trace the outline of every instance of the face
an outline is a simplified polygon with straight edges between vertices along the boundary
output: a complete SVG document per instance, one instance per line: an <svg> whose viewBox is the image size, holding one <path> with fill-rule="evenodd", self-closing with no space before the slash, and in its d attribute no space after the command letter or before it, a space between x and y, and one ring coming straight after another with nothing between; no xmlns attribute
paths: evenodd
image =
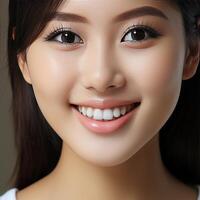
<svg viewBox="0 0 200 200"><path fill-rule="evenodd" d="M171 5L166 1L140 0L92 0L68 0L59 7L58 12L71 13L85 17L85 21L77 21L60 14L48 24L41 34L31 45L27 50L27 59L25 63L19 64L26 81L32 85L38 104L44 116L50 125L62 139L64 145L70 148L82 158L98 165L107 166L117 165L127 160L137 152L155 136L170 117L177 103L180 91L186 50L184 29L180 11L175 5ZM113 101L139 100L140 104L135 113L123 126L117 129L111 134L97 134L83 126L72 108L71 104L79 105L83 102L90 100L98 100L102 102L108 99ZM124 15L123 19L117 16L133 9L132 16ZM145 6L153 7L155 11L151 10L135 10ZM156 8L160 12L155 12Z"/></svg>

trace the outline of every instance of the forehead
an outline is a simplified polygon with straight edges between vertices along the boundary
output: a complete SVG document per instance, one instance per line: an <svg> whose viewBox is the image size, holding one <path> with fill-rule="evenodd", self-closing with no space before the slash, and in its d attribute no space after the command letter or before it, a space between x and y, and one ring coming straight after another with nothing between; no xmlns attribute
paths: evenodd
<svg viewBox="0 0 200 200"><path fill-rule="evenodd" d="M171 0L108 0L65 0L61 5L58 10L58 12L75 14L84 17L77 19L84 23L88 23L92 21L94 22L100 20L102 21L104 19L108 21L112 19L112 22L120 21L120 18L126 18L126 16L114 17L118 16L126 11L130 11L133 10L133 12L128 14L128 15L132 14L136 17L143 14L150 15L156 15L164 18L168 18L167 15L172 18L172 19L178 15L180 15L180 11L178 7L175 2L176 1L171 2ZM138 8L146 7L142 9L138 9ZM147 9L151 7L155 9ZM76 20L77 17L73 18ZM70 17L74 16L67 16Z"/></svg>
<svg viewBox="0 0 200 200"><path fill-rule="evenodd" d="M123 9L123 8L127 8L138 7L144 5L149 5L161 8L162 9L177 9L176 0L173 1L169 0L64 0L59 9L60 10L72 10L76 9L77 12L80 9L81 12L84 9L88 11L96 11L100 10L104 13L108 10L111 12L119 11Z"/></svg>
<svg viewBox="0 0 200 200"><path fill-rule="evenodd" d="M154 3L152 4L156 3L163 4L161 3L166 4L172 4L177 1L176 0L172 1L173 0L108 0L110 1L104 0L64 0L63 3L66 4L75 4L73 5L78 4L89 4L94 5L98 3L99 4L103 4L111 2L113 3L123 5L121 4L125 4L129 3L128 4L149 3Z"/></svg>

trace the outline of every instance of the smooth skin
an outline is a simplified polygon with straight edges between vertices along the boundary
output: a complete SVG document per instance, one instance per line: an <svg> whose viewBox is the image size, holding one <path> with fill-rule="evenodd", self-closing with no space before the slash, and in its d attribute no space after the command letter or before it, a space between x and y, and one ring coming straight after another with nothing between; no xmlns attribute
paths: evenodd
<svg viewBox="0 0 200 200"><path fill-rule="evenodd" d="M69 0L60 5L59 12L72 13L88 18L88 23L53 20L49 23L42 33L30 46L27 50L25 59L23 54L18 54L18 63L25 80L32 85L39 107L48 122L63 141L62 153L57 166L49 175L17 193L17 200L53 200L58 199L81 200L166 200L172 199L191 200L197 200L197 191L172 177L162 163L160 156L158 137L159 130L167 121L174 110L178 100L182 81L192 78L197 69L199 58L199 48L193 55L186 44L183 23L180 11L175 5L170 5L168 1L142 0ZM106 137L92 133L81 125L73 113L70 104L76 104L88 100L101 100L109 99L132 100L140 98L142 102L136 116L125 126L112 135ZM134 24L139 24L147 25L159 32L161 36L156 38L148 38L142 41L134 41L128 33L124 42L121 41L125 31ZM138 16L124 21L114 23L112 19L124 12L143 6L149 6L159 9L167 18L149 15ZM54 41L47 41L43 39L53 30L61 27L70 27L71 31L77 35L76 42L83 42L70 46L59 42L61 37L57 36Z"/></svg>

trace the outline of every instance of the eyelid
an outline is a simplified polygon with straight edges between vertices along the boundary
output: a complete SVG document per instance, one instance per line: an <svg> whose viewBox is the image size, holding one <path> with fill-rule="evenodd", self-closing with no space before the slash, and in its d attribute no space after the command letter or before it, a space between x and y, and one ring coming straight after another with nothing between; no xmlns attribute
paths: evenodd
<svg viewBox="0 0 200 200"><path fill-rule="evenodd" d="M66 31L71 31L72 32L72 28L70 27L63 27L63 26L59 28L55 28L51 31L50 32L50 33L45 36L44 37L45 41L49 41L53 38L57 36L63 32ZM76 33L73 32L75 35Z"/></svg>
<svg viewBox="0 0 200 200"><path fill-rule="evenodd" d="M161 36L162 34L158 31L153 28L152 29L152 25L147 25L144 23L137 23L139 24L134 24L131 26L127 28L129 29L126 29L123 33L123 37L131 30L135 28L142 28L140 29L144 28L143 29L151 32Z"/></svg>

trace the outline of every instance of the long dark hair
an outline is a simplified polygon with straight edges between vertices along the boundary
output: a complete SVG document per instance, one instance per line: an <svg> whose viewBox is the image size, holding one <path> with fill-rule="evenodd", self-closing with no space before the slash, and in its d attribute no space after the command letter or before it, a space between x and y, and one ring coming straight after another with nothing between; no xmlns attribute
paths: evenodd
<svg viewBox="0 0 200 200"><path fill-rule="evenodd" d="M20 190L49 174L55 167L59 159L62 146L62 140L49 125L40 111L33 92L32 86L25 81L22 75L17 62L17 55L26 51L26 50L42 31L57 9L64 0L10 0L9 5L8 51L8 60L9 70L12 92L12 102L13 120L15 132L15 140L17 151L17 161L11 178L12 186L16 187ZM200 94L200 70L199 67L196 73L190 80L183 81L179 100L173 113L169 119L159 132L161 155L163 162L169 171L176 177L187 184L191 185L200 183ZM195 25L197 21L196 19L200 12L200 4L199 0L175 0L174 2L178 5L182 14L187 38L187 43L194 52L199 41L199 34L198 29ZM15 39L13 39L13 30L15 30Z"/></svg>

